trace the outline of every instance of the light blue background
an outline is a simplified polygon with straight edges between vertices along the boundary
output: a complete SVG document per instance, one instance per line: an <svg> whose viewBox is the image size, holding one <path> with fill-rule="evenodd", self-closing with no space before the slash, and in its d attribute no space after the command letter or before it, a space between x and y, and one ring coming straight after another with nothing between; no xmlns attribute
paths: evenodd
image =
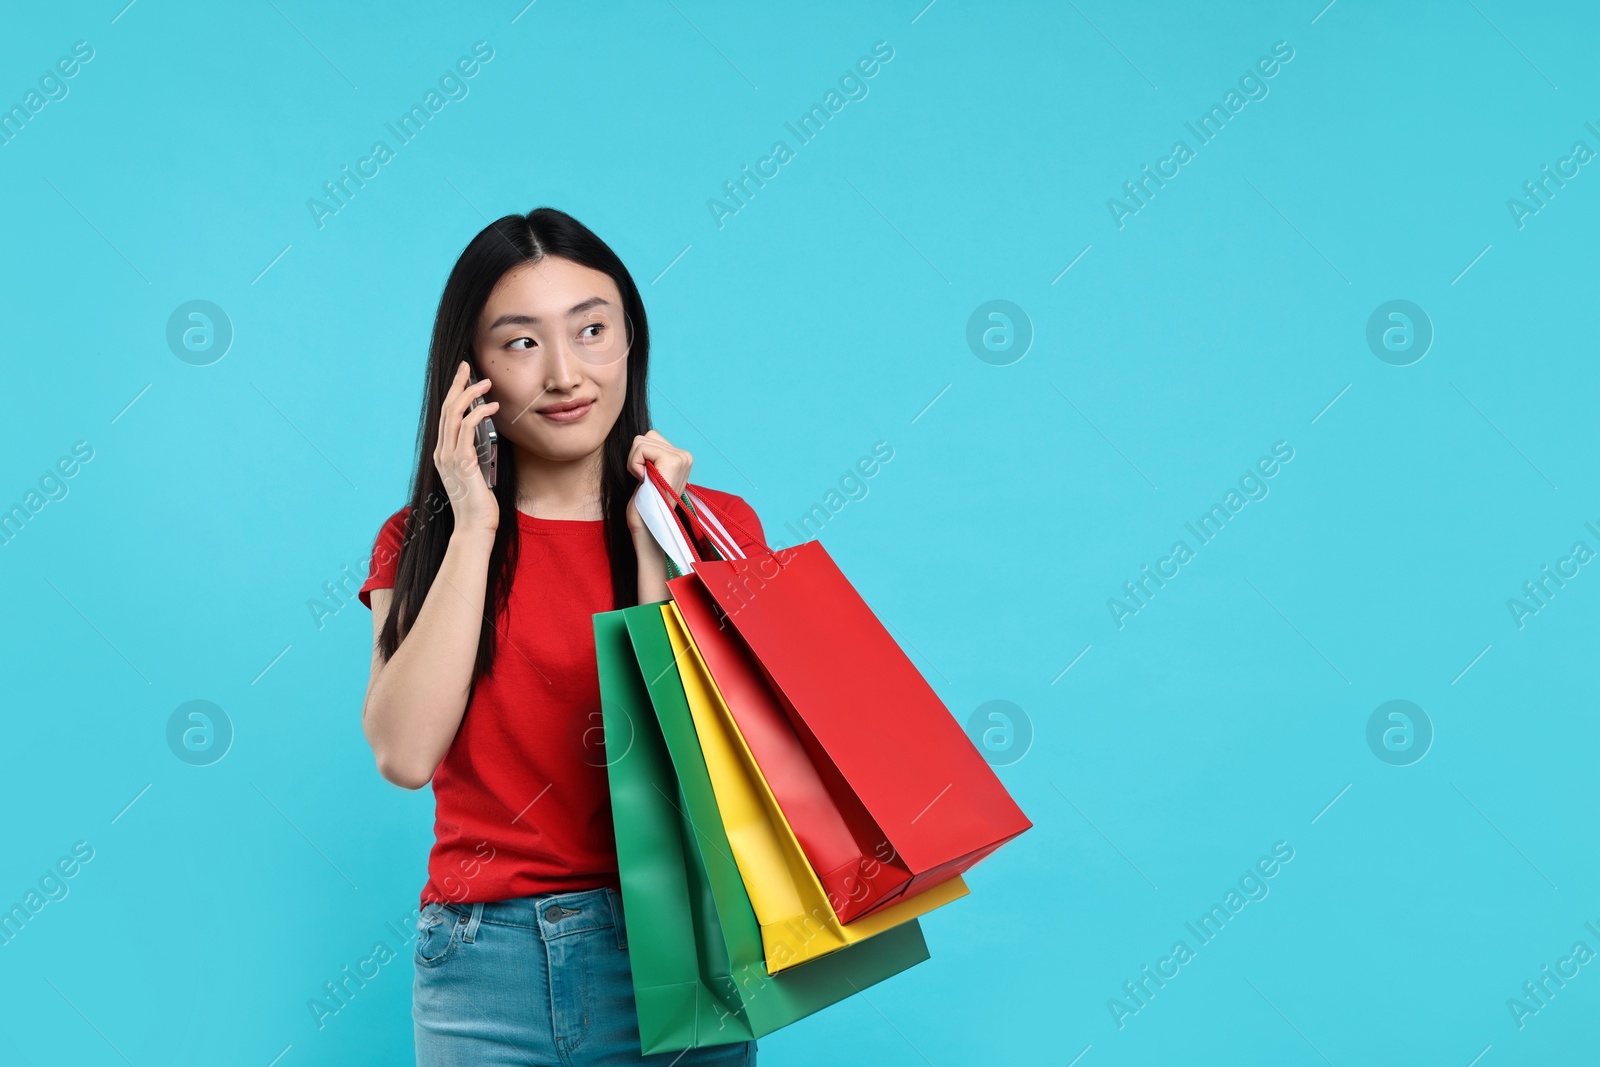
<svg viewBox="0 0 1600 1067"><path fill-rule="evenodd" d="M16 504L77 440L95 455L0 553L6 660L0 905L10 906L80 839L96 855L0 954L0 1061L9 1064L401 1064L411 1056L410 960L392 962L319 1031L306 1003L416 906L431 836L431 798L381 781L359 727L372 619L353 603L318 627L306 602L366 558L379 523L405 501L431 317L450 263L486 219L547 204L569 211L609 241L635 274L652 318L656 425L696 456L696 480L750 499L775 541L879 440L895 455L821 535L957 716L1005 698L1032 719L1033 748L1000 774L1036 827L971 873L971 896L925 919L932 961L760 1043L762 1064L1549 1064L1595 1047L1600 966L1589 965L1519 1030L1506 1003L1600 924L1600 868L1593 839L1597 577L1589 565L1519 630L1506 602L1600 523L1595 457L1594 254L1600 175L1588 165L1519 230L1505 202L1600 123L1593 12L1579 3L983 4L534 3L355 6L276 0L227 5L109 2L10 9L0 39L0 102L9 107L78 39L96 55L0 154L7 376L0 506ZM321 230L305 204L481 39L495 58ZM1120 1030L1107 1005L1279 840L1296 851L1269 886ZM1105 204L1281 40L1295 58L1121 230ZM825 130L720 229L706 205L880 41L895 55ZM1295 458L1120 630L1106 605L1280 440ZM192 768L167 749L166 719L193 698L221 705L237 733L220 763ZM1391 767L1366 746L1367 716L1397 697L1420 704L1437 734L1420 763ZM236 333L225 359L192 367L166 347L167 316L191 298L223 306ZM1393 298L1422 305L1436 333L1422 361L1396 368L1366 347L1367 316ZM1036 335L1021 361L995 367L966 346L968 316L995 298L1022 306Z"/></svg>

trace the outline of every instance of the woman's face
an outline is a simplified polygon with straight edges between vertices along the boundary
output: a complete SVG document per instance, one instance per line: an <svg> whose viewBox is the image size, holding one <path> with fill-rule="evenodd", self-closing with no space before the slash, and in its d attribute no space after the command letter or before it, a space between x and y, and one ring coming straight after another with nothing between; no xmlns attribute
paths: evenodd
<svg viewBox="0 0 1600 1067"><path fill-rule="evenodd" d="M495 285L478 320L474 346L481 373L493 382L486 399L499 401L500 407L493 417L498 433L521 449L546 460L565 461L580 459L599 451L621 411L627 388L628 325L617 286L610 276L559 257L551 256L510 269Z"/></svg>

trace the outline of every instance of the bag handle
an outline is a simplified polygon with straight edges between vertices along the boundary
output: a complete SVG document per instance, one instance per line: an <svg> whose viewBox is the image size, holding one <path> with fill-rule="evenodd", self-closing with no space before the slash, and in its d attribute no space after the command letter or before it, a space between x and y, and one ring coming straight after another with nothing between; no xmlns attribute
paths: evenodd
<svg viewBox="0 0 1600 1067"><path fill-rule="evenodd" d="M710 510L704 501L686 491L681 498L685 504L683 512L678 512L676 505L678 498L665 478L651 461L645 462L647 477L675 516L683 515L687 517L686 535L695 548L708 548L720 558L742 558L743 554L719 520L713 519L715 531L708 527L702 516L710 516ZM700 556L705 557L709 553L702 551ZM702 514L694 505L704 510Z"/></svg>
<svg viewBox="0 0 1600 1067"><path fill-rule="evenodd" d="M722 559L744 559L746 554L708 503L697 494L686 492L682 498L684 506L681 510L674 505L675 496L670 485L651 461L645 460L646 478L636 496L636 505L652 534L681 572L686 573L712 556Z"/></svg>
<svg viewBox="0 0 1600 1067"><path fill-rule="evenodd" d="M746 554L736 540L728 531L707 502L691 490L686 489L685 495L691 511L695 513L709 525L711 531L718 536L718 552L724 559L735 558L746 558Z"/></svg>
<svg viewBox="0 0 1600 1067"><path fill-rule="evenodd" d="M651 535L666 554L670 570L678 574L686 574L693 570L700 557L690 542L681 521L650 479L646 478L635 492L633 502Z"/></svg>

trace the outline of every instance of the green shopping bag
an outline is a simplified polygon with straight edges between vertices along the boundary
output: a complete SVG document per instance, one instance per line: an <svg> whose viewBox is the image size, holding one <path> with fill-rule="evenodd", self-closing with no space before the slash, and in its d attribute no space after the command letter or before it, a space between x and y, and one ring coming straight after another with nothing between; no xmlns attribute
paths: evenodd
<svg viewBox="0 0 1600 1067"><path fill-rule="evenodd" d="M648 604L593 616L612 807L642 1052L646 1054L743 1041L766 1035L930 958L920 926L915 920L772 977L767 973L759 926L727 842L658 604Z"/></svg>

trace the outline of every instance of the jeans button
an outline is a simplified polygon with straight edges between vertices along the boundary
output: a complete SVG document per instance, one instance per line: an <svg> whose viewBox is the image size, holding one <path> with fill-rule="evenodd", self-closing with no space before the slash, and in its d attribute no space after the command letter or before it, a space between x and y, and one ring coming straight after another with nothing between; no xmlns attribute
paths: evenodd
<svg viewBox="0 0 1600 1067"><path fill-rule="evenodd" d="M557 922L562 918L563 910L559 905L552 904L545 910L545 919L549 922L553 923Z"/></svg>

